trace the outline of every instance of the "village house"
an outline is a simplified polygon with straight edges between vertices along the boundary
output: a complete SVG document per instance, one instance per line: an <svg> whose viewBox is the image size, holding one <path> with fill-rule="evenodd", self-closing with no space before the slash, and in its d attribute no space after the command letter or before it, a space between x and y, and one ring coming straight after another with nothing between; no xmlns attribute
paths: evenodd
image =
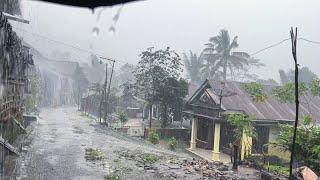
<svg viewBox="0 0 320 180"><path fill-rule="evenodd" d="M240 159L244 159L246 155L253 154L260 154L264 151L270 155L281 156L281 158L288 158L289 153L283 152L271 144L276 140L279 130L278 123L293 123L295 118L295 105L290 103L282 103L275 99L271 94L271 89L276 86L264 85L264 91L268 97L265 102L254 102L246 92L239 82L223 82L206 80L193 94L186 103L184 114L192 118L192 130L189 151L195 154L214 161L221 161L226 162L230 161L229 155L231 151L230 146L232 142L233 132L233 127L227 122L226 115L232 113L241 113L254 118L254 121L257 134L257 138L253 139L243 134L240 152ZM320 98L307 95L300 97L300 111L301 117L304 115L311 115L314 120L320 120Z"/></svg>
<svg viewBox="0 0 320 180"><path fill-rule="evenodd" d="M19 135L25 132L24 119L25 102L24 101L26 90L28 90L28 83L27 70L33 66L33 58L29 51L30 47L25 46L23 42L12 29L12 27L8 20L7 16L0 12L0 84L0 134L1 132L0 141L0 176L4 173L5 162L10 162L10 155L18 155L19 153L18 148L19 142L16 141Z"/></svg>

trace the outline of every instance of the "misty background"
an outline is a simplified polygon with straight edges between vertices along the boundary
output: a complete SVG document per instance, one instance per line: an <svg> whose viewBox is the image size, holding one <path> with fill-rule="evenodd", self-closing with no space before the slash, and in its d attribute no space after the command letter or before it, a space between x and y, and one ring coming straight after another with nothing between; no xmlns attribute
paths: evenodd
<svg viewBox="0 0 320 180"><path fill-rule="evenodd" d="M144 50L149 47L163 48L169 46L180 54L187 53L191 50L199 55L210 37L217 35L221 29L227 29L231 37L238 36L239 51L244 51L250 54L289 37L290 26L298 27L298 35L311 40L320 41L319 7L320 1L277 0L261 1L250 0L244 1L229 0L225 1L203 0L156 0L140 1L123 5L118 21L116 23L112 20L121 6L98 8L93 11L89 9L72 7L34 1L22 0L22 14L25 19L30 20L30 24L12 23L14 28L23 39L47 57L58 60L53 54L69 57L67 60L90 63L90 51L118 60L115 67L119 68L125 62L135 64L139 59L138 55ZM290 40L254 56L267 66L256 69L251 69L253 73L257 73L259 77L265 79L272 78L279 81L278 70L293 68L293 63ZM298 41L298 61L301 66L307 66L315 73L320 74L319 63L320 45L303 41ZM98 29L99 33L96 37L91 30ZM79 47L83 50L64 45L63 43ZM115 32L109 32L111 26L115 26Z"/></svg>

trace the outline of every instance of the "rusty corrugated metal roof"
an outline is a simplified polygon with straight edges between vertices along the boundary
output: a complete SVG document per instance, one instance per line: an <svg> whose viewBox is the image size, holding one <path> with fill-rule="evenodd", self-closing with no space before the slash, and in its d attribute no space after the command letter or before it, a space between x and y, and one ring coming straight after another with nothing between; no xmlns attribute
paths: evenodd
<svg viewBox="0 0 320 180"><path fill-rule="evenodd" d="M226 89L235 93L235 95L227 97L222 97L222 107L227 111L242 111L258 120L260 119L263 120L267 119L274 120L295 120L295 105L292 103L282 103L275 99L271 93L271 89L276 86L264 85L264 91L268 97L265 102L254 102L241 86L241 82L224 82L225 89ZM306 115L311 115L318 123L320 119L320 97L314 96L308 94L300 97L300 112L301 116ZM221 82L217 81L210 80L208 82L211 87L210 89L214 96L220 95L214 89L220 89L222 85Z"/></svg>

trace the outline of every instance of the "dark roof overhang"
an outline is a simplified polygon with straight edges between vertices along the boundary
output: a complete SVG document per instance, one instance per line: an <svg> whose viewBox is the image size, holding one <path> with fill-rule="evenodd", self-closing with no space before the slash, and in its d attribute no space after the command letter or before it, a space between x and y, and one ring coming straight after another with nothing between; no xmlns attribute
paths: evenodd
<svg viewBox="0 0 320 180"><path fill-rule="evenodd" d="M40 0L38 1L42 1L54 3L64 5L75 6L79 7L83 7L93 9L97 7L104 6L111 6L120 4L124 4L125 3L137 1L138 0Z"/></svg>

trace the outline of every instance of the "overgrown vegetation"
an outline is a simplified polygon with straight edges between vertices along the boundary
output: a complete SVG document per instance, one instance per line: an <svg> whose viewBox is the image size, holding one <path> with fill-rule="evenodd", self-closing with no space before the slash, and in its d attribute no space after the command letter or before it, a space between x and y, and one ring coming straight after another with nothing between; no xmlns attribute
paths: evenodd
<svg viewBox="0 0 320 180"><path fill-rule="evenodd" d="M170 150L175 150L177 147L178 141L174 138L176 137L171 137L168 141L168 145Z"/></svg>
<svg viewBox="0 0 320 180"><path fill-rule="evenodd" d="M161 127L164 128L168 126L172 121L173 120L182 122L182 116L183 106L185 101L184 98L188 93L188 83L183 79L168 78L165 82L165 84L160 88L162 89L159 94L160 98L160 113Z"/></svg>
<svg viewBox="0 0 320 180"><path fill-rule="evenodd" d="M124 124L125 123L129 120L128 119L127 115L125 111L119 111L117 114L120 121L123 126Z"/></svg>
<svg viewBox="0 0 320 180"><path fill-rule="evenodd" d="M178 118L175 120L180 120L182 116L182 107L183 99L187 94L187 84L185 80L179 78L180 74L182 71L182 67L181 59L177 53L173 50L168 47L164 50L154 50L154 48L149 48L145 51L143 51L140 55L141 60L138 62L136 70L134 74L136 79L136 93L142 98L147 101L149 108L149 113L151 113L153 104L160 104L161 112L160 114L163 127L167 126L170 121L169 120L173 115L173 119ZM149 126L151 129L151 115L150 120Z"/></svg>
<svg viewBox="0 0 320 180"><path fill-rule="evenodd" d="M116 172L112 172L110 173L106 176L105 177L106 180L120 180L121 179L119 174Z"/></svg>
<svg viewBox="0 0 320 180"><path fill-rule="evenodd" d="M152 163L156 163L154 162L158 161L158 157L156 155L147 153L144 153L140 155L140 158L145 162Z"/></svg>
<svg viewBox="0 0 320 180"><path fill-rule="evenodd" d="M148 139L151 143L156 144L158 143L160 138L159 139L159 134L157 133L155 129L150 129L150 131L148 133Z"/></svg>
<svg viewBox="0 0 320 180"><path fill-rule="evenodd" d="M302 122L298 125L296 137L295 154L296 161L303 162L318 174L320 174L320 127L316 125L312 124L312 118L309 116L304 116ZM293 126L286 124L284 125L280 125L280 133L277 139L276 145L280 147L285 151L291 151L292 140L293 132Z"/></svg>
<svg viewBox="0 0 320 180"><path fill-rule="evenodd" d="M294 93L295 89L295 87L294 83L287 83L283 85L272 89L271 92L272 95L279 101L283 103L293 103L295 99ZM306 84L304 83L299 83L299 96L305 95L308 91L308 88Z"/></svg>
<svg viewBox="0 0 320 180"><path fill-rule="evenodd" d="M318 78L314 78L310 83L309 87L310 89L311 94L314 96L320 96L320 79Z"/></svg>
<svg viewBox="0 0 320 180"><path fill-rule="evenodd" d="M273 174L278 174L285 175L289 176L289 168L287 167L275 165L264 165L263 168L267 170L267 171L272 173Z"/></svg>
<svg viewBox="0 0 320 180"><path fill-rule="evenodd" d="M251 118L243 114L233 113L234 114L230 114L227 116L227 120L232 126L236 127L234 129L234 137L235 141L241 139L244 132L247 136L254 138L257 136L256 130L254 126L254 123Z"/></svg>
<svg viewBox="0 0 320 180"><path fill-rule="evenodd" d="M105 159L105 157L100 149L96 148L97 149L91 148L86 148L85 151L85 159L89 161L94 161L101 160Z"/></svg>
<svg viewBox="0 0 320 180"><path fill-rule="evenodd" d="M251 99L255 102L263 102L267 99L267 95L266 94L263 90L263 85L261 83L255 82L250 82L252 83L241 84L242 88L244 88L244 89L249 95Z"/></svg>

